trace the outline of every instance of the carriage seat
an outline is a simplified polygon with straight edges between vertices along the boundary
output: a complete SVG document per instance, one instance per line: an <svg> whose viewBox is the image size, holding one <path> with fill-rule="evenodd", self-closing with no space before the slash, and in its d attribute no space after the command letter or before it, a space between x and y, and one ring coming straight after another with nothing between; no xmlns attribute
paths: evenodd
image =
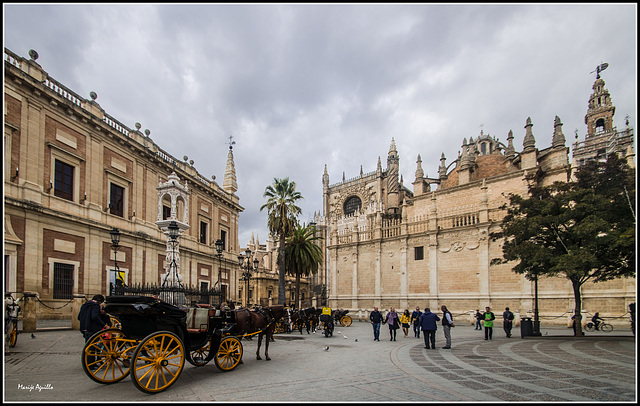
<svg viewBox="0 0 640 406"><path fill-rule="evenodd" d="M220 310L211 308L194 308L192 307L187 310L186 328L189 333L199 333L208 331L210 317L220 317Z"/></svg>

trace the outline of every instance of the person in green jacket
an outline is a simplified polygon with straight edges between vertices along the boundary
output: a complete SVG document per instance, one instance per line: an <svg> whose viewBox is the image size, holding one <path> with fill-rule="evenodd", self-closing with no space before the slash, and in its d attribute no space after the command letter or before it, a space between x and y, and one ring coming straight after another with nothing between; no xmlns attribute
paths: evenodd
<svg viewBox="0 0 640 406"><path fill-rule="evenodd" d="M487 306L483 316L485 331L485 340L492 340L493 324L493 320L495 320L495 316L493 312L490 311L490 307Z"/></svg>

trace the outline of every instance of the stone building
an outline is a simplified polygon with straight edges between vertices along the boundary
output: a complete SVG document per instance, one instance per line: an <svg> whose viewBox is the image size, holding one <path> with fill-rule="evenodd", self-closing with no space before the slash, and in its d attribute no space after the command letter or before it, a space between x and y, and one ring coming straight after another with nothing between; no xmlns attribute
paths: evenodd
<svg viewBox="0 0 640 406"><path fill-rule="evenodd" d="M168 253L166 232L168 220L176 220L180 226L179 251L181 281L186 285L213 289L220 275L221 283L229 298L237 300L239 280L238 253L238 218L243 209L239 202L232 149L228 151L226 168L222 185L200 174L192 161L176 159L153 142L147 129L143 135L137 122L132 129L106 113L97 102L95 93L87 100L50 77L37 61L37 53L30 50L30 59L23 58L5 48L4 101L4 244L5 292L29 292L37 295L38 318L68 318L71 314L70 302L75 297L108 294L116 259L125 284L158 284L167 272ZM121 238L115 258L110 235L113 228L120 229ZM215 243L219 239L223 244L222 256L218 260Z"/></svg>
<svg viewBox="0 0 640 406"><path fill-rule="evenodd" d="M555 181L568 181L570 173L569 153L560 118L556 116L553 125L553 142L542 150L537 147L530 118L526 120L521 150L517 151L514 133L509 131L506 145L483 131L474 138L464 139L456 159L449 163L442 152L436 178L426 176L419 153L415 165L415 176L410 190L398 176L400 158L396 149L396 140L391 139L385 170L379 157L376 170L354 178L330 185L326 165L323 177L323 215L315 218L326 239L324 271L330 306L355 311L394 307L401 310L418 306L438 309L444 304L455 313L466 313L489 306L499 312L508 306L519 315L530 315L533 309L534 287L532 282L513 272L509 264L491 265L491 259L502 256L501 241L493 241L487 236L498 230L506 212L501 208L510 193L526 195L529 184L549 185ZM627 305L635 300L635 279L620 279L600 284L587 283L582 288L584 310L619 317L626 313ZM541 278L538 284L540 314L545 322L566 323L574 309L573 290L567 278ZM603 81L597 77L586 118L588 129L587 142L600 134L611 137L615 130L612 126L614 109ZM632 142L616 150L633 161L633 131L628 127L621 138Z"/></svg>

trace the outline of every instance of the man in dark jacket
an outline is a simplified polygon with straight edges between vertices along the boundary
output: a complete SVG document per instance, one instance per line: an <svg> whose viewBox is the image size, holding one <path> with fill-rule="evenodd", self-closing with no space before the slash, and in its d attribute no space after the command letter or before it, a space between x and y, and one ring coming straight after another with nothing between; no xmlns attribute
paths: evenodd
<svg viewBox="0 0 640 406"><path fill-rule="evenodd" d="M418 338L420 338L420 324L419 326L420 317L422 314L419 307L416 307L416 310L412 312L411 317L411 322L413 326L414 336Z"/></svg>
<svg viewBox="0 0 640 406"><path fill-rule="evenodd" d="M513 324L514 316L514 314L510 311L509 307L506 307L504 312L503 313L503 328L505 332L507 338L511 338L511 332Z"/></svg>
<svg viewBox="0 0 640 406"><path fill-rule="evenodd" d="M430 308L426 307L424 312L420 318L420 327L423 332L424 336L425 348L435 349L435 335L437 328L437 321L440 321L440 317L435 313L431 313ZM428 346L430 342L431 347Z"/></svg>
<svg viewBox="0 0 640 406"><path fill-rule="evenodd" d="M379 341L380 327L381 323L383 319L382 313L378 311L378 307L374 305L374 311L371 312L369 317L373 327L374 337L374 341Z"/></svg>
<svg viewBox="0 0 640 406"><path fill-rule="evenodd" d="M105 314L101 314L101 303L105 302L104 296L99 294L93 296L93 298L82 305L77 318L80 322L80 331L82 332L86 343L92 335L104 328L109 328L108 318Z"/></svg>

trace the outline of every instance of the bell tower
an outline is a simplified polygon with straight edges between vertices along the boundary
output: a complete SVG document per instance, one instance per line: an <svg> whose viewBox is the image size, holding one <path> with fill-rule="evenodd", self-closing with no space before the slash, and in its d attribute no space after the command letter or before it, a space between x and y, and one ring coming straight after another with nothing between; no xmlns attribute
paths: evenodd
<svg viewBox="0 0 640 406"><path fill-rule="evenodd" d="M593 92L589 98L587 114L585 116L585 123L587 126L587 139L593 136L613 131L614 130L613 119L615 112L615 106L613 106L609 92L605 87L605 82L600 76L600 72L606 68L609 64L603 63L596 69L597 75L593 87Z"/></svg>

